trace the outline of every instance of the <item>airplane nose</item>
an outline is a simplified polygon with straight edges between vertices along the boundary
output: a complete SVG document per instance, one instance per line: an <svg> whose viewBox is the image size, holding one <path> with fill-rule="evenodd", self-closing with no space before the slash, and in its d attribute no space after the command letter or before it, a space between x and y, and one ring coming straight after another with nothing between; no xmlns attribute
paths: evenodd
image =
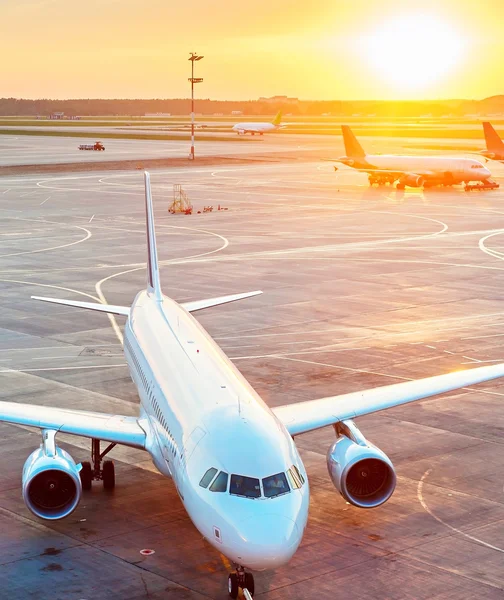
<svg viewBox="0 0 504 600"><path fill-rule="evenodd" d="M255 569L273 568L289 561L299 545L301 538L301 533L295 521L282 515L276 514L268 514L252 517L241 523L238 529L240 540L240 554L239 558L245 566Z"/></svg>
<svg viewBox="0 0 504 600"><path fill-rule="evenodd" d="M485 167L483 168L483 172L486 178L490 177L491 175L491 174L490 170Z"/></svg>

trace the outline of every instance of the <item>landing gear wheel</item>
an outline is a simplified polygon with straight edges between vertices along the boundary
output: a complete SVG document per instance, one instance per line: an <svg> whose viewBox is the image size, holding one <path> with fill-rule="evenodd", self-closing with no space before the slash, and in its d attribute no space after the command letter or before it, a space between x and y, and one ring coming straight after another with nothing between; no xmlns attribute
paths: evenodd
<svg viewBox="0 0 504 600"><path fill-rule="evenodd" d="M80 476L82 487L82 489L87 491L92 489L92 471L90 462L86 461L81 463L82 467L80 472Z"/></svg>
<svg viewBox="0 0 504 600"><path fill-rule="evenodd" d="M238 578L236 573L231 573L228 577L228 586L229 596L234 599L238 598L239 589L238 582Z"/></svg>
<svg viewBox="0 0 504 600"><path fill-rule="evenodd" d="M102 476L104 489L110 490L115 488L115 469L113 461L109 460L103 462Z"/></svg>
<svg viewBox="0 0 504 600"><path fill-rule="evenodd" d="M405 186L406 187L404 183L397 183L396 189L399 190L405 190Z"/></svg>
<svg viewBox="0 0 504 600"><path fill-rule="evenodd" d="M254 578L252 574L247 572L246 574L245 572L245 587L249 592L251 596L253 596L255 591L255 587Z"/></svg>

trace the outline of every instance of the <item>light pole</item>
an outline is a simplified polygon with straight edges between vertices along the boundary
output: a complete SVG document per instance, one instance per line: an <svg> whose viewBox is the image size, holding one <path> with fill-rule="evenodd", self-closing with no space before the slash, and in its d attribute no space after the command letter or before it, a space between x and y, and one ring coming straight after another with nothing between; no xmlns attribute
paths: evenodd
<svg viewBox="0 0 504 600"><path fill-rule="evenodd" d="M194 62L202 59L205 57L200 56L193 52L191 52L191 57L187 60L191 61L191 78L188 79L191 83L191 146L189 158L190 160L194 160L195 155L194 152L194 84L203 82L203 78L194 78Z"/></svg>

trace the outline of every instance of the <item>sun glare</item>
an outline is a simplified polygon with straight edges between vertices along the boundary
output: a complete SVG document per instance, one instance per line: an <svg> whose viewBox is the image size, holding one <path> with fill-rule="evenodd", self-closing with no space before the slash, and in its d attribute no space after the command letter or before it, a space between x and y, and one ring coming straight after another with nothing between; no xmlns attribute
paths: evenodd
<svg viewBox="0 0 504 600"><path fill-rule="evenodd" d="M464 49L464 41L461 35L457 33L450 23L429 15L410 14L394 18L386 22L377 30L366 38L362 49L365 54L365 60L370 63L374 71L386 82L406 91L426 90L433 84L437 83L444 76L449 76L461 62Z"/></svg>

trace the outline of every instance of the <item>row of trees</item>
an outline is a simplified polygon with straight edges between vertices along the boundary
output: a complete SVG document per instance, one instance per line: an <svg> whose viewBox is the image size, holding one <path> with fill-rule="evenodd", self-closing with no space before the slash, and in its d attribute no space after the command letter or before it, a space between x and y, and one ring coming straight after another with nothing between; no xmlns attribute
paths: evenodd
<svg viewBox="0 0 504 600"><path fill-rule="evenodd" d="M296 104L283 105L256 101L219 101L207 99L198 99L196 106L197 112L205 115L222 114L229 115L234 111L240 111L245 115L271 115L281 109L286 113L297 115L317 116L328 114L336 116L373 115L380 117L416 117L427 115L437 117L449 114L455 115L504 113L504 95L477 101L456 100L444 101L300 101ZM47 116L54 112L63 112L68 116L142 116L148 113L170 113L174 115L187 115L190 111L190 99L80 99L58 100L45 99L33 100L10 98L0 98L0 116Z"/></svg>

